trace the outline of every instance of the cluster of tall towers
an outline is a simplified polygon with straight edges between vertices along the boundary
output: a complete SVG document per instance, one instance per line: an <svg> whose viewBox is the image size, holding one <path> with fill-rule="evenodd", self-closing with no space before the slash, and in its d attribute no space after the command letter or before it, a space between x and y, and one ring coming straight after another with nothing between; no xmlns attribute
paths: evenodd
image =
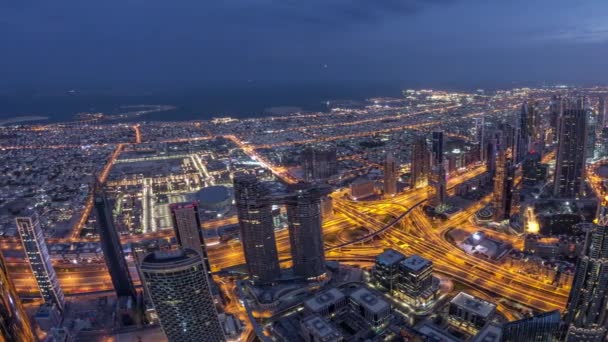
<svg viewBox="0 0 608 342"><path fill-rule="evenodd" d="M445 204L447 196L446 170L444 162L444 135L442 131L436 131L431 133L431 145L429 150L426 135L419 135L414 137L411 148L411 162L410 166L411 174L410 183L412 188L420 188L429 185L429 191L428 196L430 205L436 207Z"/></svg>
<svg viewBox="0 0 608 342"><path fill-rule="evenodd" d="M325 274L325 264L320 203L321 199L329 191L324 187L319 185L301 184L290 186L287 193L278 195L272 194L266 185L258 180L255 175L245 174L234 177L235 200L239 222L243 248L247 265L251 279L259 283L270 283L277 280L281 277L278 255L272 220L272 204L282 204L286 206L287 212L293 269L295 275L307 279L317 278Z"/></svg>

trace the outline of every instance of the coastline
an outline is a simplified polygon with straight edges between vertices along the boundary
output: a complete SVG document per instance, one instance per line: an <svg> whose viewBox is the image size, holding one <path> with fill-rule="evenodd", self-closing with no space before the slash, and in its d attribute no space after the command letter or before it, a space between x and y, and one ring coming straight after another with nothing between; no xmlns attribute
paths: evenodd
<svg viewBox="0 0 608 342"><path fill-rule="evenodd" d="M49 120L50 118L47 116L17 116L12 118L4 119L0 119L0 126L24 122Z"/></svg>

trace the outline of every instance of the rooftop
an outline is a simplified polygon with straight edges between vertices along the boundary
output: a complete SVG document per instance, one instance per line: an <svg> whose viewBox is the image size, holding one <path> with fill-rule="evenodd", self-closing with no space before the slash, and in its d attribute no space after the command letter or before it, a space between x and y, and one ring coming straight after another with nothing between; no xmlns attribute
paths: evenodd
<svg viewBox="0 0 608 342"><path fill-rule="evenodd" d="M328 322L324 320L324 319L317 315L313 315L305 318L301 321L301 325L309 332L317 336L322 340L334 340L331 338L338 338L342 336L340 332Z"/></svg>
<svg viewBox="0 0 608 342"><path fill-rule="evenodd" d="M387 249L376 257L376 262L383 265L390 266L388 265L393 265L405 259L405 256L401 253L393 249Z"/></svg>
<svg viewBox="0 0 608 342"><path fill-rule="evenodd" d="M333 288L329 290L319 294L308 300L304 304L307 309L313 312L316 312L325 307L337 302L346 297L339 289Z"/></svg>
<svg viewBox="0 0 608 342"><path fill-rule="evenodd" d="M487 324L472 340L472 342L498 342L502 340L502 329L499 325L495 324Z"/></svg>
<svg viewBox="0 0 608 342"><path fill-rule="evenodd" d="M420 256L416 255L412 255L401 262L401 265L414 272L418 272L430 266L432 266L432 262Z"/></svg>
<svg viewBox="0 0 608 342"><path fill-rule="evenodd" d="M461 292L453 298L450 302L450 304L458 306L468 311L476 314L483 317L488 317L494 313L496 305L488 302L479 298L473 296L464 292Z"/></svg>
<svg viewBox="0 0 608 342"><path fill-rule="evenodd" d="M361 288L350 294L350 298L370 311L377 313L384 311L390 307L389 303L375 294L369 290L365 288Z"/></svg>

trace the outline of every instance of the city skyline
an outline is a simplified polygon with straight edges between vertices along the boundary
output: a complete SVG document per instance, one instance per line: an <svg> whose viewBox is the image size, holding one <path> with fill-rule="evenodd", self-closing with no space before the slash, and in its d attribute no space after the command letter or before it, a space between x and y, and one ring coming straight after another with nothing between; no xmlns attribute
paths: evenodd
<svg viewBox="0 0 608 342"><path fill-rule="evenodd" d="M57 3L26 1L0 4L0 42L4 48L0 70L0 341L90 342L115 341L295 342L420 341L467 342L605 342L608 337L608 75L604 56L608 53L607 3L601 0L573 1L394 0L220 1L109 0L86 3L68 0Z"/></svg>

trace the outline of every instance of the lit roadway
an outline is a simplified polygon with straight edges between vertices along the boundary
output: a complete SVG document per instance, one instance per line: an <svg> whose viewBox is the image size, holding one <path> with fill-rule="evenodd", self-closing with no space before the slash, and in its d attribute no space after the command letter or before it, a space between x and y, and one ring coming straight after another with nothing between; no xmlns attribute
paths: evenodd
<svg viewBox="0 0 608 342"><path fill-rule="evenodd" d="M472 215L485 204L482 202L455 214L445 222L434 221L426 216L420 208L412 209L404 220L406 228L386 230L382 237L395 248L407 254L418 254L433 261L436 270L470 286L485 291L489 291L507 299L544 311L564 308L568 294L567 288L558 288L554 286L518 273L513 269L484 260L468 254L445 240L443 234L448 227L457 227L467 222ZM379 229L385 225L381 216L370 212L370 207L374 207L383 209L384 213L396 217L424 199L424 189L421 191L414 191L385 200L371 203L340 200L341 211L361 224L373 230Z"/></svg>

